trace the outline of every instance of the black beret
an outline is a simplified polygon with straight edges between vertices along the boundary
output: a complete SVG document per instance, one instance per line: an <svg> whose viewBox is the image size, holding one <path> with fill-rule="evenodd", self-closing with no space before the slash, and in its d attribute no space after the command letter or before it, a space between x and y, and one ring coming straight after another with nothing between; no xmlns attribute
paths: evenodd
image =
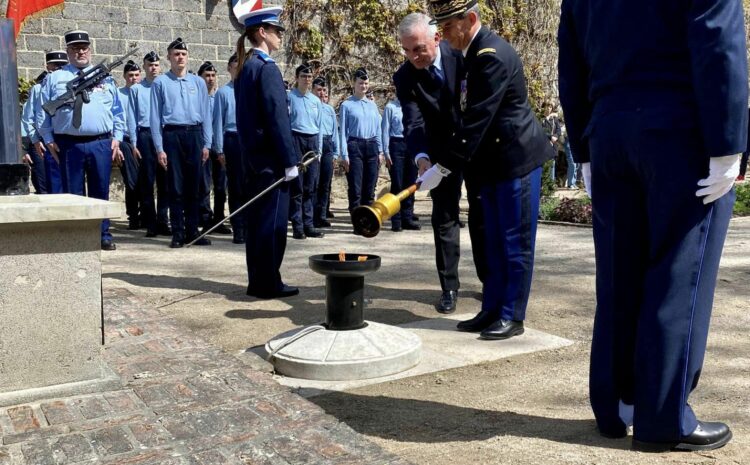
<svg viewBox="0 0 750 465"><path fill-rule="evenodd" d="M155 51L150 51L149 53L145 55L143 61L146 62L155 62L160 61L160 59L158 55Z"/></svg>
<svg viewBox="0 0 750 465"><path fill-rule="evenodd" d="M303 73L308 74L312 74L313 70L312 66L308 63L303 63L296 68L295 72L295 76L299 77L298 76Z"/></svg>
<svg viewBox="0 0 750 465"><path fill-rule="evenodd" d="M365 80L369 79L368 74L365 68L361 67L354 72L354 79L361 79Z"/></svg>
<svg viewBox="0 0 750 465"><path fill-rule="evenodd" d="M236 52L232 54L228 60L228 64L230 64L234 62L238 62L238 56Z"/></svg>
<svg viewBox="0 0 750 465"><path fill-rule="evenodd" d="M128 60L126 64L124 66L124 73L127 73L133 71L140 71L140 67L132 60Z"/></svg>
<svg viewBox="0 0 750 465"><path fill-rule="evenodd" d="M328 85L327 84L326 80L322 77L318 77L313 80L313 86L318 86L325 87Z"/></svg>
<svg viewBox="0 0 750 465"><path fill-rule="evenodd" d="M204 72L215 72L217 71L214 65L210 61L206 61L199 67L198 74L200 76L202 76Z"/></svg>
<svg viewBox="0 0 750 465"><path fill-rule="evenodd" d="M172 50L174 49L179 50L183 50L187 51L188 49L187 44L181 39L183 38L178 37L168 45L167 50Z"/></svg>

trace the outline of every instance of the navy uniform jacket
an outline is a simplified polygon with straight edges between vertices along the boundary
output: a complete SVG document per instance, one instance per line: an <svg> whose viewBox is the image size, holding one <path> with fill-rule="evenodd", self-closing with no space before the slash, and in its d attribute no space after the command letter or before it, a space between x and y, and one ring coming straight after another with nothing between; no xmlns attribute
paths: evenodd
<svg viewBox="0 0 750 465"><path fill-rule="evenodd" d="M432 163L446 164L446 160L449 156L447 150L449 138L455 131L458 124L458 99L456 78L462 65L463 58L460 51L452 50L445 40L439 43L441 58L441 65L446 81L441 92L427 69L419 70L407 61L403 63L393 76L397 97L402 105L404 134L410 156L413 157L420 153L427 153Z"/></svg>
<svg viewBox="0 0 750 465"><path fill-rule="evenodd" d="M281 73L275 62L267 54L255 49L245 62L236 82L235 93L237 129L240 141L243 162L249 173L271 170L276 177L284 176L285 169L296 165L298 161L293 142L287 104L287 96Z"/></svg>
<svg viewBox="0 0 750 465"><path fill-rule="evenodd" d="M470 162L467 168L480 183L493 183L524 176L554 156L554 152L540 124L529 105L523 66L520 57L510 44L483 26L470 45L464 61L465 77L460 86L461 126L451 140L451 151L455 158L453 163Z"/></svg>
<svg viewBox="0 0 750 465"><path fill-rule="evenodd" d="M674 0L615 0L604 2L585 0L563 0L559 38L559 78L560 98L565 111L565 120L572 151L577 162L589 162L589 151L585 136L601 115L620 109L630 110L651 109L648 123L656 129L700 128L706 154L712 156L730 155L746 151L748 90L742 2L738 0L696 0L689 2ZM617 21L600 21L600 17L617 18Z"/></svg>

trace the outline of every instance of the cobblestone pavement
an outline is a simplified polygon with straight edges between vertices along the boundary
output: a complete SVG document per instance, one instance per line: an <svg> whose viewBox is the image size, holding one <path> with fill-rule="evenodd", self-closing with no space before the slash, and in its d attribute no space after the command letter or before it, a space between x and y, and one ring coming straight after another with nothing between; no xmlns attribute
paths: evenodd
<svg viewBox="0 0 750 465"><path fill-rule="evenodd" d="M105 358L110 367L120 375L124 386L122 390L37 402L0 409L0 465L112 464L167 465L203 465L366 464L402 464L406 463L365 439L346 425L272 380L264 361L245 356L241 360L180 329L172 319L147 306L127 290L105 290Z"/></svg>

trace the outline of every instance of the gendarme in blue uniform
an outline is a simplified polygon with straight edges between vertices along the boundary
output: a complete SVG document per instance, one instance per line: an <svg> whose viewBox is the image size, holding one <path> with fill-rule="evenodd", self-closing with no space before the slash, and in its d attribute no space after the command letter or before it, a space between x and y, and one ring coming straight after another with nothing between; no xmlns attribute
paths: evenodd
<svg viewBox="0 0 750 465"><path fill-rule="evenodd" d="M398 193L415 182L417 178L417 168L412 156L408 156L406 142L404 138L403 111L399 101L395 99L388 102L384 108L382 123L382 139L385 156L391 163L389 170L391 181L391 193ZM410 196L403 201L401 210L391 218L392 231L400 231L404 227L408 229L419 229L418 225L412 220L414 197Z"/></svg>
<svg viewBox="0 0 750 465"><path fill-rule="evenodd" d="M720 258L734 202L733 190L706 206L696 194L699 180L708 177L710 158L737 154L747 149L748 75L742 1L724 0L682 2L655 0L613 0L606 2L563 0L559 35L559 86L570 143L577 162L590 162L596 266L597 304L591 353L590 396L599 431L608 436L623 437L631 420L635 442L675 445L691 435L699 424L687 398L697 384L701 373Z"/></svg>
<svg viewBox="0 0 750 465"><path fill-rule="evenodd" d="M314 227L331 226L327 219L327 213L330 208L330 195L333 172L333 159L339 157L339 135L337 117L335 110L329 104L323 103L320 130L322 138L322 148L320 164L320 170L317 193L317 197L314 208Z"/></svg>

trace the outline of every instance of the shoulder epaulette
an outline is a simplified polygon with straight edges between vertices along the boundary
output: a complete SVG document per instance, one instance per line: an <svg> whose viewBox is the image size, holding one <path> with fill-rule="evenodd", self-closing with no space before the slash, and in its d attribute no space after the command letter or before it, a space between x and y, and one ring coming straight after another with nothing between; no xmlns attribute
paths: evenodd
<svg viewBox="0 0 750 465"><path fill-rule="evenodd" d="M496 53L496 49L494 48L483 48L485 49L481 49L477 54L477 56L479 56L486 53Z"/></svg>

